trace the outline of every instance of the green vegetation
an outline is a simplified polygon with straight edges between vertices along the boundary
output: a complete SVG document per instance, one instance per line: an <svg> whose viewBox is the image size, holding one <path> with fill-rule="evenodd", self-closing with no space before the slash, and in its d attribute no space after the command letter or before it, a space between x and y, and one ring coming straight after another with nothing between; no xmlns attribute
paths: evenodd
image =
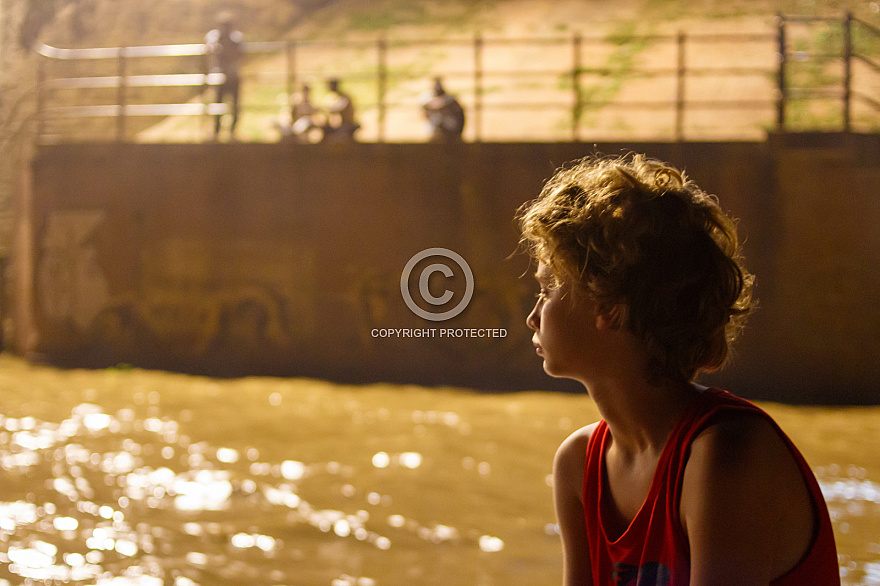
<svg viewBox="0 0 880 586"><path fill-rule="evenodd" d="M625 81L633 75L636 57L649 47L650 43L644 34L636 33L638 26L634 20L620 22L605 39L616 48L610 53L602 67L596 68L580 68L579 75L589 75L591 82L581 81L580 94L580 111L575 112L581 126L593 124L601 109L613 100L620 90ZM559 84L560 89L572 89L572 76L567 73L560 75Z"/></svg>
<svg viewBox="0 0 880 586"><path fill-rule="evenodd" d="M368 5L359 7L351 11L347 17L347 28L354 31L382 31L398 26L422 26L430 23L430 15L425 5L411 2L403 2L383 11L375 11L373 6Z"/></svg>
<svg viewBox="0 0 880 586"><path fill-rule="evenodd" d="M786 127L792 131L832 131L840 129L843 123L842 112L842 105L839 100L832 101L828 100L792 99L787 103L786 118Z"/></svg>
<svg viewBox="0 0 880 586"><path fill-rule="evenodd" d="M667 20L684 19L722 19L764 15L771 16L779 13L784 14L815 17L841 17L847 12L853 12L856 16L876 22L880 21L880 12L873 7L871 2L856 0L770 0L703 0L693 1L671 0L653 0L643 4L641 13L647 18Z"/></svg>
<svg viewBox="0 0 880 586"><path fill-rule="evenodd" d="M495 1L479 0L423 0L417 3L410 0L379 0L367 3L351 1L332 5L327 10L319 10L310 16L309 38L323 37L344 38L350 34L387 32L396 28L438 29L446 32L481 29L480 14L489 10L495 5Z"/></svg>

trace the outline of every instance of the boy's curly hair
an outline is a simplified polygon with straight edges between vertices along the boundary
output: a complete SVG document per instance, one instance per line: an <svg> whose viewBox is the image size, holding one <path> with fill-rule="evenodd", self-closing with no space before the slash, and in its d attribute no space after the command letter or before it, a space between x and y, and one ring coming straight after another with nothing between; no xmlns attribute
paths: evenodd
<svg viewBox="0 0 880 586"><path fill-rule="evenodd" d="M704 193L681 172L667 164L638 155L618 158L588 157L560 170L547 182L538 198L523 205L516 215L522 234L522 241L533 257L549 266L557 282L575 285L572 290L586 293L603 311L621 303L623 310L619 324L643 341L650 357L648 380L692 380L699 371L714 371L725 365L730 347L751 307L753 277L743 267L734 221L721 210L715 197Z"/></svg>

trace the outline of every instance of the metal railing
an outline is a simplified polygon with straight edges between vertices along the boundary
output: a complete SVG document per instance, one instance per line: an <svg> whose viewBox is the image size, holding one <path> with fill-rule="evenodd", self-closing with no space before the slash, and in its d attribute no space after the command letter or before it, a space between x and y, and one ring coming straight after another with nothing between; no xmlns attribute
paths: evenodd
<svg viewBox="0 0 880 586"><path fill-rule="evenodd" d="M875 95L870 95L863 90L854 86L855 66L865 67L872 76L880 80L880 64L867 51L871 44L880 49L880 29L848 13L844 18L825 18L778 15L777 20L777 37L779 60L777 76L777 130L784 131L788 125L788 115L791 105L799 101L837 101L840 105L840 129L849 133L853 128L853 106L858 103L867 106L875 115L880 112L880 102ZM839 27L839 39L833 39L835 34L825 35L830 40L822 46L797 49L794 44L790 30L795 24L810 28L818 25L829 27ZM796 84L792 79L792 68L799 63L813 63L823 68L838 63L840 70L835 80L815 83L806 86ZM863 48L855 41L859 34L864 38Z"/></svg>
<svg viewBox="0 0 880 586"><path fill-rule="evenodd" d="M507 111L560 111L567 120L567 130L557 129L558 136L580 141L601 112L667 112L671 118L669 139L684 140L689 117L702 111L754 111L755 125L764 131L774 127L779 131L787 130L789 109L793 101L833 97L842 101L842 130L852 129L851 105L855 100L880 112L880 101L853 85L853 63L859 63L880 80L880 65L852 42L856 27L880 39L880 30L849 15L842 19L813 19L779 16L776 30L763 33L640 35L586 37L578 34L552 38L489 38L479 34L467 39L378 39L355 41L305 41L249 42L244 47L249 58L273 61L274 71L243 75L246 84L277 88L288 97L303 79L334 76L361 87L361 111L373 111L373 140L387 141L389 113L418 107L413 95L402 97L402 86L440 74L457 88L468 115L468 137L476 142L486 139L485 115ZM227 109L205 90L222 82L222 75L202 73L204 44L85 49L59 49L41 45L38 78L38 136L50 140L49 126L60 120L115 119L115 130L103 139L129 140L131 118L222 115ZM796 23L838 23L842 28L840 54L812 54L792 48L789 28ZM839 87L799 87L792 83L792 64L804 59L838 60L844 65ZM698 61L702 48L719 43L738 46L753 44L767 57L754 62L718 64ZM501 66L486 57L489 51L523 52L538 47L556 51L560 58L536 68ZM744 97L732 97L724 93L693 95L692 89L701 77L732 79L749 78L762 89ZM398 51L445 50L460 56L444 67L397 65L391 63ZM671 90L656 96L628 97L621 90L625 83L648 79L670 81ZM187 102L165 103L136 97L133 92L145 88L185 88ZM52 64L103 63L104 75L51 75ZM315 67L307 56L322 51L348 53L348 62ZM168 57L172 70L164 73L133 73L132 65ZM278 103L242 100L243 112L278 109ZM529 91L516 93L516 87L543 87L542 97L529 97ZM107 89L116 91L109 103L102 103L93 95ZM666 55L665 65L643 57L649 47L651 55ZM182 70L181 58L196 59ZM109 64L115 71L112 75L105 72ZM76 139L72 137L56 136L56 140Z"/></svg>

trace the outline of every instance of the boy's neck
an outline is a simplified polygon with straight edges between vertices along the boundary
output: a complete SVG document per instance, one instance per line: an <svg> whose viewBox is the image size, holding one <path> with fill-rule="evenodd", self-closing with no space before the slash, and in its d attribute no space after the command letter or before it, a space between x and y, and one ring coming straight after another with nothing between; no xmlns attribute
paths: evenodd
<svg viewBox="0 0 880 586"><path fill-rule="evenodd" d="M691 402L697 398L703 388L688 382L672 383L655 387L643 380L630 380L610 381L606 384L588 389L609 429L617 450L625 454L634 456L648 452L658 454L662 451L671 432Z"/></svg>

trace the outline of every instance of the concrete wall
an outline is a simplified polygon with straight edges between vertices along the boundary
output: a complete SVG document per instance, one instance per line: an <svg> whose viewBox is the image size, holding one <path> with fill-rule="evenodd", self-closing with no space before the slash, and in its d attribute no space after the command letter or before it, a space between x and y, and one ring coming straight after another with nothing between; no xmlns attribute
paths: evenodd
<svg viewBox="0 0 880 586"><path fill-rule="evenodd" d="M222 375L265 374L317 376L346 381L392 381L502 389L577 388L545 377L533 352L524 321L535 297L526 257L513 254L519 238L512 219L518 206L535 196L557 166L586 154L635 151L675 162L740 219L749 266L757 275L761 309L754 315L731 368L710 378L746 396L798 402L871 402L880 399L879 279L877 137L777 137L766 143L605 144L319 145L221 144L205 145L65 145L41 147L34 165L32 197L23 203L17 255L16 343L25 353L61 364L99 367L121 363ZM415 253L436 246L462 254L474 273L474 296L464 313L446 322L430 322L414 315L404 303L399 286L402 268ZM370 333L376 328L493 328L506 330L506 337L484 338L376 338ZM454 290L453 307L464 292L462 275L433 276L431 291ZM416 266L417 276L430 260Z"/></svg>

